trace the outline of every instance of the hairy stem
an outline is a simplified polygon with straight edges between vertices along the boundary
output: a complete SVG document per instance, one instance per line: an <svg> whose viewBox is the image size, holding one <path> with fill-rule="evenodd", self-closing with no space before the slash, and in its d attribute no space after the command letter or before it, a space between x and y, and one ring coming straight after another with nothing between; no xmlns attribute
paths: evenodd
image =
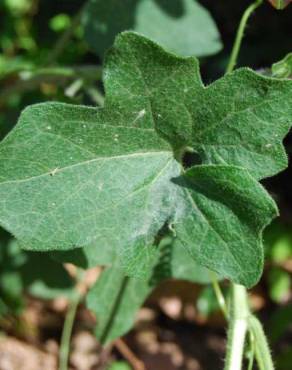
<svg viewBox="0 0 292 370"><path fill-rule="evenodd" d="M248 370L252 370L253 369L255 353L255 339L253 334L250 330L249 333L249 357Z"/></svg>
<svg viewBox="0 0 292 370"><path fill-rule="evenodd" d="M68 370L68 361L69 357L70 349L71 336L75 318L78 306L82 298L82 294L76 289L74 296L72 298L66 315L62 333L60 346L59 357L59 370ZM77 276L77 283L80 282L83 276L83 271L78 269Z"/></svg>
<svg viewBox="0 0 292 370"><path fill-rule="evenodd" d="M248 370L252 370L254 354L260 370L274 370L273 364L268 344L261 324L258 319L251 314L248 305L248 300L246 288L240 285L232 284L232 290L231 305L229 315L229 325L227 347L226 361L224 370L241 370L246 336L248 331L250 335L251 350L252 352L248 367ZM247 8L242 17L239 26L228 65L226 70L226 74L231 73L235 68L242 43L246 27L249 19L252 14L263 2L263 0L256 0Z"/></svg>
<svg viewBox="0 0 292 370"><path fill-rule="evenodd" d="M124 341L120 338L114 342L114 345L118 350L131 366L133 369L134 370L145 370L145 366L143 362L138 358L136 356Z"/></svg>
<svg viewBox="0 0 292 370"><path fill-rule="evenodd" d="M255 316L251 315L249 319L249 328L254 338L255 354L256 359L259 369L260 370L275 370L273 363L268 343L262 326L259 320Z"/></svg>
<svg viewBox="0 0 292 370"><path fill-rule="evenodd" d="M244 35L244 32L246 28L247 24L248 21L253 12L263 3L263 0L257 0L249 6L245 11L241 19L237 33L233 47L231 55L228 66L227 65L226 73L228 73L232 72L236 65L239 53Z"/></svg>
<svg viewBox="0 0 292 370"><path fill-rule="evenodd" d="M224 370L242 370L242 361L243 357L245 340L248 326L248 320L250 313L248 305L248 300L247 295L246 288L240 285L234 284L233 283L232 288L230 307L229 314L229 325L227 345L227 350L225 366Z"/></svg>

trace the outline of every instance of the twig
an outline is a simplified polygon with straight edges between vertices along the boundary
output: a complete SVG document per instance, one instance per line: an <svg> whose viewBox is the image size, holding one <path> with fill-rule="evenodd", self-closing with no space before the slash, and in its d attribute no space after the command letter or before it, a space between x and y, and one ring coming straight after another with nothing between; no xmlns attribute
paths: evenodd
<svg viewBox="0 0 292 370"><path fill-rule="evenodd" d="M114 345L116 348L128 362L131 366L132 366L133 370L146 370L144 363L139 359L137 357L128 346L122 339L117 339L114 343Z"/></svg>

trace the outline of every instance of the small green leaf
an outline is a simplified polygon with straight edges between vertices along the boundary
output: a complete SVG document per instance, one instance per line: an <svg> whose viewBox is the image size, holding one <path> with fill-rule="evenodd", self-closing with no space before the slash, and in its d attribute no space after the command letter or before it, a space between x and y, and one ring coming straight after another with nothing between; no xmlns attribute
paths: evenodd
<svg viewBox="0 0 292 370"><path fill-rule="evenodd" d="M292 0L268 0L276 9L281 10L285 8L290 4Z"/></svg>
<svg viewBox="0 0 292 370"><path fill-rule="evenodd" d="M282 78L292 78L292 53L289 53L280 61L272 65L272 73L273 77Z"/></svg>
<svg viewBox="0 0 292 370"><path fill-rule="evenodd" d="M219 51L222 47L219 34L215 24L207 10L202 7L196 0L122 0L108 0L105 2L102 0L90 0L84 12L85 37L92 48L99 56L103 56L104 52L112 45L115 37L119 32L127 30L133 30L144 35L157 42L167 49L178 54L183 56L194 55L199 57L214 54Z"/></svg>

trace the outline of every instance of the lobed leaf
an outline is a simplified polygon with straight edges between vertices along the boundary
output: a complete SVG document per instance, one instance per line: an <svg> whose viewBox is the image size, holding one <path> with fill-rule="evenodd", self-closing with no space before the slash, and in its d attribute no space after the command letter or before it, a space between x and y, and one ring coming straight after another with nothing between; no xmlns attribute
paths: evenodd
<svg viewBox="0 0 292 370"><path fill-rule="evenodd" d="M108 107L119 105L119 108L125 107L128 113L128 122L136 124L134 113L139 111L145 113L139 122L139 126L155 127L158 134L170 143L175 150L190 147L200 154L203 163L241 166L249 170L252 175L259 179L275 175L287 166L287 159L282 142L284 136L288 133L292 120L292 81L285 81L264 77L246 68L240 69L224 77L205 87L201 81L198 62L195 58L178 58L164 51L149 41L133 33L125 33L116 39L115 47L109 54L106 62L105 81L106 90L109 94ZM134 112L128 107L136 107Z"/></svg>
<svg viewBox="0 0 292 370"><path fill-rule="evenodd" d="M276 214L276 207L256 179L271 176L285 167L287 160L282 141L290 126L292 115L292 81L264 78L247 69L241 69L206 87L201 82L197 60L193 58L181 58L168 53L151 41L134 33L126 32L118 37L112 50L107 57L104 77L106 94L105 107L101 109L53 103L41 104L26 109L21 116L18 124L0 145L0 223L19 239L25 248L35 250L66 250L81 247L96 247L96 255L100 249L105 258L114 253L128 274L143 277L149 276L157 252L155 248L157 233L167 224L172 224L179 243L185 245L196 261L239 283L251 286L258 280L263 266L261 233L263 228ZM180 161L187 146L200 154L203 164L185 172Z"/></svg>

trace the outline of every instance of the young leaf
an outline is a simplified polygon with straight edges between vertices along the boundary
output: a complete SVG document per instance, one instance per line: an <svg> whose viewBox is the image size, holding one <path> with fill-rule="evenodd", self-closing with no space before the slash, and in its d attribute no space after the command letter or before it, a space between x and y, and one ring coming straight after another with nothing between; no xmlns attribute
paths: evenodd
<svg viewBox="0 0 292 370"><path fill-rule="evenodd" d="M199 57L214 54L220 50L222 46L217 28L208 11L204 8L195 0L122 0L107 0L106 2L102 0L89 0L84 13L83 22L85 26L85 37L91 47L99 56L103 56L104 52L112 45L115 37L119 32L127 30L133 30L142 34L157 42L169 50L183 56L194 55Z"/></svg>
<svg viewBox="0 0 292 370"><path fill-rule="evenodd" d="M153 42L132 32L120 35L106 61L105 78L106 99L104 109L98 109L53 103L41 104L26 109L21 116L18 124L0 145L0 223L18 237L26 248L36 250L63 250L92 245L105 249L115 250L127 272L133 275L147 275L155 257L155 249L151 247L159 230L167 223L173 222L177 232L177 238L187 244L191 241L184 234L185 230L195 228L198 233L192 242L201 241L202 246L194 257L208 267L214 268L221 275L250 286L258 279L262 265L261 230L276 213L273 202L248 172L257 178L273 175L285 167L287 160L281 141L289 128L292 115L292 81L268 79L246 69L232 73L206 88L200 80L197 60L193 58L181 58L167 53ZM198 151L204 163L220 166L199 166L187 174L187 181L182 180L183 168L178 161L186 146ZM213 192L202 193L199 180L190 181L189 176L198 172ZM219 224L221 207L230 224L227 230ZM245 260L246 248L253 251L253 259ZM247 214L235 207L237 195L242 208ZM218 255L226 257L226 261L218 263ZM248 246L237 241L239 237L247 241ZM236 164L247 169L229 167ZM202 242L207 235L208 246ZM226 231L229 236L224 244ZM247 221L247 215L255 219Z"/></svg>
<svg viewBox="0 0 292 370"><path fill-rule="evenodd" d="M272 73L273 77L282 78L292 78L292 53L288 53L283 59L278 62L273 64L272 67Z"/></svg>
<svg viewBox="0 0 292 370"><path fill-rule="evenodd" d="M281 10L287 7L292 1L292 0L268 0L275 8Z"/></svg>

